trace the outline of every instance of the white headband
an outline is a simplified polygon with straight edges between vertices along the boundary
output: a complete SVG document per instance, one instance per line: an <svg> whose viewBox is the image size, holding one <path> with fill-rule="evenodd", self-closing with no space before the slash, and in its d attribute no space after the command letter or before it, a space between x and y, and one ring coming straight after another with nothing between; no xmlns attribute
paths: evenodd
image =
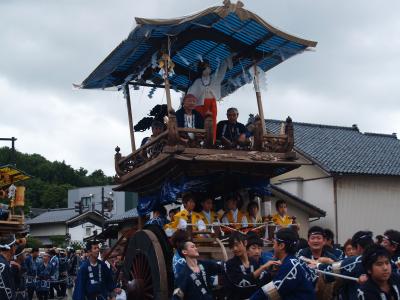
<svg viewBox="0 0 400 300"><path fill-rule="evenodd" d="M11 243L7 244L0 244L0 249L6 250L10 250L11 249L11 245L12 247L16 242L15 236L13 236L13 241Z"/></svg>

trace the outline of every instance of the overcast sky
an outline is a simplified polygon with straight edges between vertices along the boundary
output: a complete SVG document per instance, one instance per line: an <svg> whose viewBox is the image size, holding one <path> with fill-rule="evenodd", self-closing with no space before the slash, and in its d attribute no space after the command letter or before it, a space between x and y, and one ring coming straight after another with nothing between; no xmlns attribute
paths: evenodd
<svg viewBox="0 0 400 300"><path fill-rule="evenodd" d="M88 90L74 90L71 83L81 83L90 73L128 34L135 26L134 17L163 18L183 16L222 2L223 1L153 0L140 1L134 0L56 0L15 1L1 0L0 5L0 102L1 106L0 137L18 137L16 145L19 151L40 154L51 160L64 160L75 168L83 167L89 170L102 169L109 175L114 175L113 163L114 147L119 144L123 155L130 153L130 145L126 106L123 96L120 92ZM283 119L290 115L294 121L347 126L357 124L362 132L400 133L400 57L398 53L400 48L400 0L317 1L313 0L244 0L245 8L255 12L269 23L289 33L318 42L315 52L307 52L292 58L267 73L267 90L262 91L265 118ZM219 119L224 118L227 106L237 106L240 111L240 121L245 122L249 113L258 111L252 86L248 85L224 100L219 106ZM160 90L151 100L147 97L148 89L132 92L132 105L134 121L138 121L156 104L165 103L165 97ZM175 93L173 102L176 107L180 96ZM146 134L136 135L137 145Z"/></svg>

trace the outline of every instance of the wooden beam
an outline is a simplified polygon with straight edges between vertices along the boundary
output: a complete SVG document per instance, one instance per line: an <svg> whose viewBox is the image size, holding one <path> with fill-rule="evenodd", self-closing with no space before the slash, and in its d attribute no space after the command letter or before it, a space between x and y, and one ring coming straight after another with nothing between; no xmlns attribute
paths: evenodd
<svg viewBox="0 0 400 300"><path fill-rule="evenodd" d="M253 67L254 69L254 87L256 95L258 108L259 114L260 119L261 119L262 130L263 136L266 132L266 128L264 114L262 102L261 93L259 83L259 77L257 67L257 63L255 62Z"/></svg>
<svg viewBox="0 0 400 300"><path fill-rule="evenodd" d="M130 136L132 153L133 152L137 149L136 148L135 144L134 131L133 122L131 105L130 94L129 85L127 84L124 86L127 105L128 116L129 126Z"/></svg>

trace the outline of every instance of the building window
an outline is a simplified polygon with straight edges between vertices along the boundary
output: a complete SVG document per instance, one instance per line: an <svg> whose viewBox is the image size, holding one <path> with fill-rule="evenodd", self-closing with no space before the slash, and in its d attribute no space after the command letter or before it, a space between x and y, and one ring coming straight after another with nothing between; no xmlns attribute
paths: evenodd
<svg viewBox="0 0 400 300"><path fill-rule="evenodd" d="M89 208L91 205L91 197L81 197L81 201L82 201L83 208Z"/></svg>
<svg viewBox="0 0 400 300"><path fill-rule="evenodd" d="M90 236L91 234L91 228L87 227L86 228L86 236Z"/></svg>

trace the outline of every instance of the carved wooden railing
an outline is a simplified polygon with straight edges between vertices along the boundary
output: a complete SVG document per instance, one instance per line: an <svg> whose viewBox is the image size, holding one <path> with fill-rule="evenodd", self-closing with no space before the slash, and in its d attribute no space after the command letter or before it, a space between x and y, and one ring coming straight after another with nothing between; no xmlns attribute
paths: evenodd
<svg viewBox="0 0 400 300"><path fill-rule="evenodd" d="M261 124L261 120L256 120L255 124L254 137L254 142L253 146L254 150L278 153L286 153L292 151L294 146L294 132L292 120L289 116L286 120L286 122L281 124L280 134L263 133L263 129Z"/></svg>
<svg viewBox="0 0 400 300"><path fill-rule="evenodd" d="M204 129L188 128L178 128L175 115L172 111L168 119L167 130L162 133L132 153L125 157L120 154L120 148L116 147L115 162L115 167L118 177L128 173L158 156L163 152L168 153L183 152L185 148L223 149L223 146L216 147L213 138L213 126L211 117L206 117L204 124ZM294 143L294 136L292 120L289 116L284 124L282 123L280 134L264 133L260 120L256 120L254 124L255 125L253 143L243 148L245 150L279 153L287 153L292 151Z"/></svg>

